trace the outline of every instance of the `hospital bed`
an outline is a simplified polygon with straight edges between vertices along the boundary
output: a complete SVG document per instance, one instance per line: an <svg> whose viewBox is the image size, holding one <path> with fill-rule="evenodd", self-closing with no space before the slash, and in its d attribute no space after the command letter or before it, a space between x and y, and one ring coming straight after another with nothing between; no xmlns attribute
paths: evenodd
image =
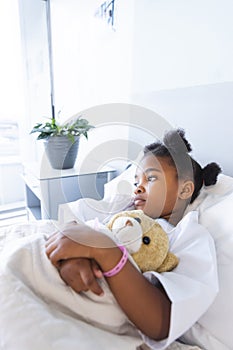
<svg viewBox="0 0 233 350"><path fill-rule="evenodd" d="M70 315L62 315L62 310L52 311L48 308L42 312L41 301L37 297L32 297L30 291L24 294L22 287L15 285L15 290L7 290L4 282L0 279L1 301L0 333L1 349L5 350L9 349L13 350L28 349L33 345L33 349L50 349L41 339L46 339L55 344L57 349L76 349L77 340L82 345L79 349L123 349L136 349L135 345L131 339L117 336L94 328L92 326L74 323ZM188 208L198 210L201 223L208 229L215 241L217 251L220 285L220 291L211 307L215 314L224 314L225 320L223 327L229 327L229 339L221 339L221 326L217 338L227 344L224 349L230 349L227 345L232 343L231 321L233 313L233 304L229 302L233 293L232 275L233 271L233 255L232 222L231 218L233 207L233 178L221 173L217 185L203 188L198 198ZM100 211L106 219L108 213L118 211L128 205L132 190L131 184L133 183L134 165L132 165L115 178L105 185L105 194L102 200L97 200L85 198L61 205L59 209L59 221L42 220L35 223L26 223L2 228L0 234L0 245L1 249L8 244L14 245L17 238L40 232L52 233L60 225L75 218L79 218L83 220L93 218L93 214ZM169 350L202 349L202 336L201 331L197 329L195 336L199 338L198 346L190 346L175 342L169 346ZM26 303L33 303L34 315L29 315L27 319L21 322L20 312L26 312ZM18 306L11 297L17 293L21 294L23 308ZM87 345L87 340L83 335L87 333L93 335L93 339L99 338L99 344L93 344L91 339ZM17 322L13 322L12 315L8 311L13 309L20 310L17 316ZM88 213L89 217L87 217L86 211L80 211L85 205L89 207ZM34 339L40 334L42 335L37 346ZM21 346L26 340L28 347ZM211 342L216 340L210 339L209 349L211 349ZM30 325L30 331L24 332ZM146 347L139 347L139 349L146 349Z"/></svg>

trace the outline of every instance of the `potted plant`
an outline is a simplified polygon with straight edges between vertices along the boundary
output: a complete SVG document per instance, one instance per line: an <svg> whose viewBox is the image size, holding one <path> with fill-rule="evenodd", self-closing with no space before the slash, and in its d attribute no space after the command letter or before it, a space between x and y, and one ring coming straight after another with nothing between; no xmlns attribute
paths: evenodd
<svg viewBox="0 0 233 350"><path fill-rule="evenodd" d="M84 135L87 140L89 129L94 128L86 119L79 117L71 120L63 124L59 124L55 117L52 117L48 122L42 123L37 123L32 129L31 133L39 133L37 140L44 140L44 144L46 153L51 165L55 169L66 169L73 168L78 153L79 143L79 139L81 135Z"/></svg>

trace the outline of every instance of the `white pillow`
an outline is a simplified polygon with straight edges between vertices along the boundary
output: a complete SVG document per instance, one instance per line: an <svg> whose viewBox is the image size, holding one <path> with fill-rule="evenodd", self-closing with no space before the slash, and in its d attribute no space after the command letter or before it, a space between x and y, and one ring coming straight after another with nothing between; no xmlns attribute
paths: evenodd
<svg viewBox="0 0 233 350"><path fill-rule="evenodd" d="M197 210L199 213L199 219L201 224L207 228L213 237L215 241L217 250L221 249L223 240L224 239L228 238L231 242L231 238L233 238L233 224L231 215L233 214L233 178L222 174L219 174L217 183L213 186L203 187L200 194L194 202L188 207L187 211L193 210ZM233 256L233 249L232 251L232 258Z"/></svg>
<svg viewBox="0 0 233 350"><path fill-rule="evenodd" d="M113 179L109 182L104 185L104 200L111 200L117 195L121 195L132 196L134 188L134 181L135 183L134 177L136 169L136 165L132 163L131 165L118 176Z"/></svg>
<svg viewBox="0 0 233 350"><path fill-rule="evenodd" d="M201 224L207 228L215 241L217 256L219 279L219 293L214 302L204 316L200 320L201 327L198 326L189 332L189 340L206 349L223 349L216 345L217 340L226 345L226 349L233 349L233 334L232 330L233 320L233 302L232 298L233 294L233 178L225 175L220 174L216 185L204 187L196 200L189 206L188 211L196 209L199 213L199 220ZM203 331L202 326L209 332L208 338Z"/></svg>
<svg viewBox="0 0 233 350"><path fill-rule="evenodd" d="M75 201L59 205L58 220L60 224L70 221L75 220L79 220L84 222L98 217L101 222L108 221L112 215L121 211L128 209L132 206L132 196L134 188L133 186L134 180L134 176L136 168L136 165L132 164L129 168L122 172L121 174L104 185L104 198L101 200L97 200L89 198L82 198Z"/></svg>

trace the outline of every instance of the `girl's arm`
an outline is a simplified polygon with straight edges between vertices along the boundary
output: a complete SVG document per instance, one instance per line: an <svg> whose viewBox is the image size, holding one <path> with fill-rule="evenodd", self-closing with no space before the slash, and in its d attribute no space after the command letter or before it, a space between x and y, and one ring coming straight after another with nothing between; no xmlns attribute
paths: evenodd
<svg viewBox="0 0 233 350"><path fill-rule="evenodd" d="M170 311L171 303L163 289L160 289L152 285L137 269L128 261L123 269L116 275L107 279L110 288L119 304L128 317L136 326L140 330L149 337L156 340L160 340L166 338L168 335L169 329ZM119 248L113 248L111 249L105 249L105 252L100 250L96 252L96 258L102 269L104 271L111 269L120 260L122 253L119 254ZM106 261L112 259L111 267Z"/></svg>
<svg viewBox="0 0 233 350"><path fill-rule="evenodd" d="M151 338L158 340L168 337L171 304L169 299L163 289L153 286L128 260L126 264L119 273L112 277L106 278L111 290L119 304L130 320L145 334ZM60 261L72 258L85 258L94 259L103 271L108 271L118 264L122 256L122 252L109 237L102 234L85 225L73 225L68 226L62 233L58 233L54 235L47 241L46 248L47 255L55 266L59 266Z"/></svg>

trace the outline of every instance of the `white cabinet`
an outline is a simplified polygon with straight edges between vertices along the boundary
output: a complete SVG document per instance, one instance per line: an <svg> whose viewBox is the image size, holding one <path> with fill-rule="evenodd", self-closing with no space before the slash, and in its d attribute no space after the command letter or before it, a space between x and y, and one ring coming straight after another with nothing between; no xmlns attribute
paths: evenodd
<svg viewBox="0 0 233 350"><path fill-rule="evenodd" d="M28 217L28 219L58 219L58 209L59 205L76 200L80 198L85 198L102 199L104 194L104 185L109 181L116 176L116 170L106 167L100 170L91 172L80 172L76 168L64 170L57 170L49 168L45 171L38 166L38 164L26 164L24 167L24 173L23 177L25 185L25 193Z"/></svg>

